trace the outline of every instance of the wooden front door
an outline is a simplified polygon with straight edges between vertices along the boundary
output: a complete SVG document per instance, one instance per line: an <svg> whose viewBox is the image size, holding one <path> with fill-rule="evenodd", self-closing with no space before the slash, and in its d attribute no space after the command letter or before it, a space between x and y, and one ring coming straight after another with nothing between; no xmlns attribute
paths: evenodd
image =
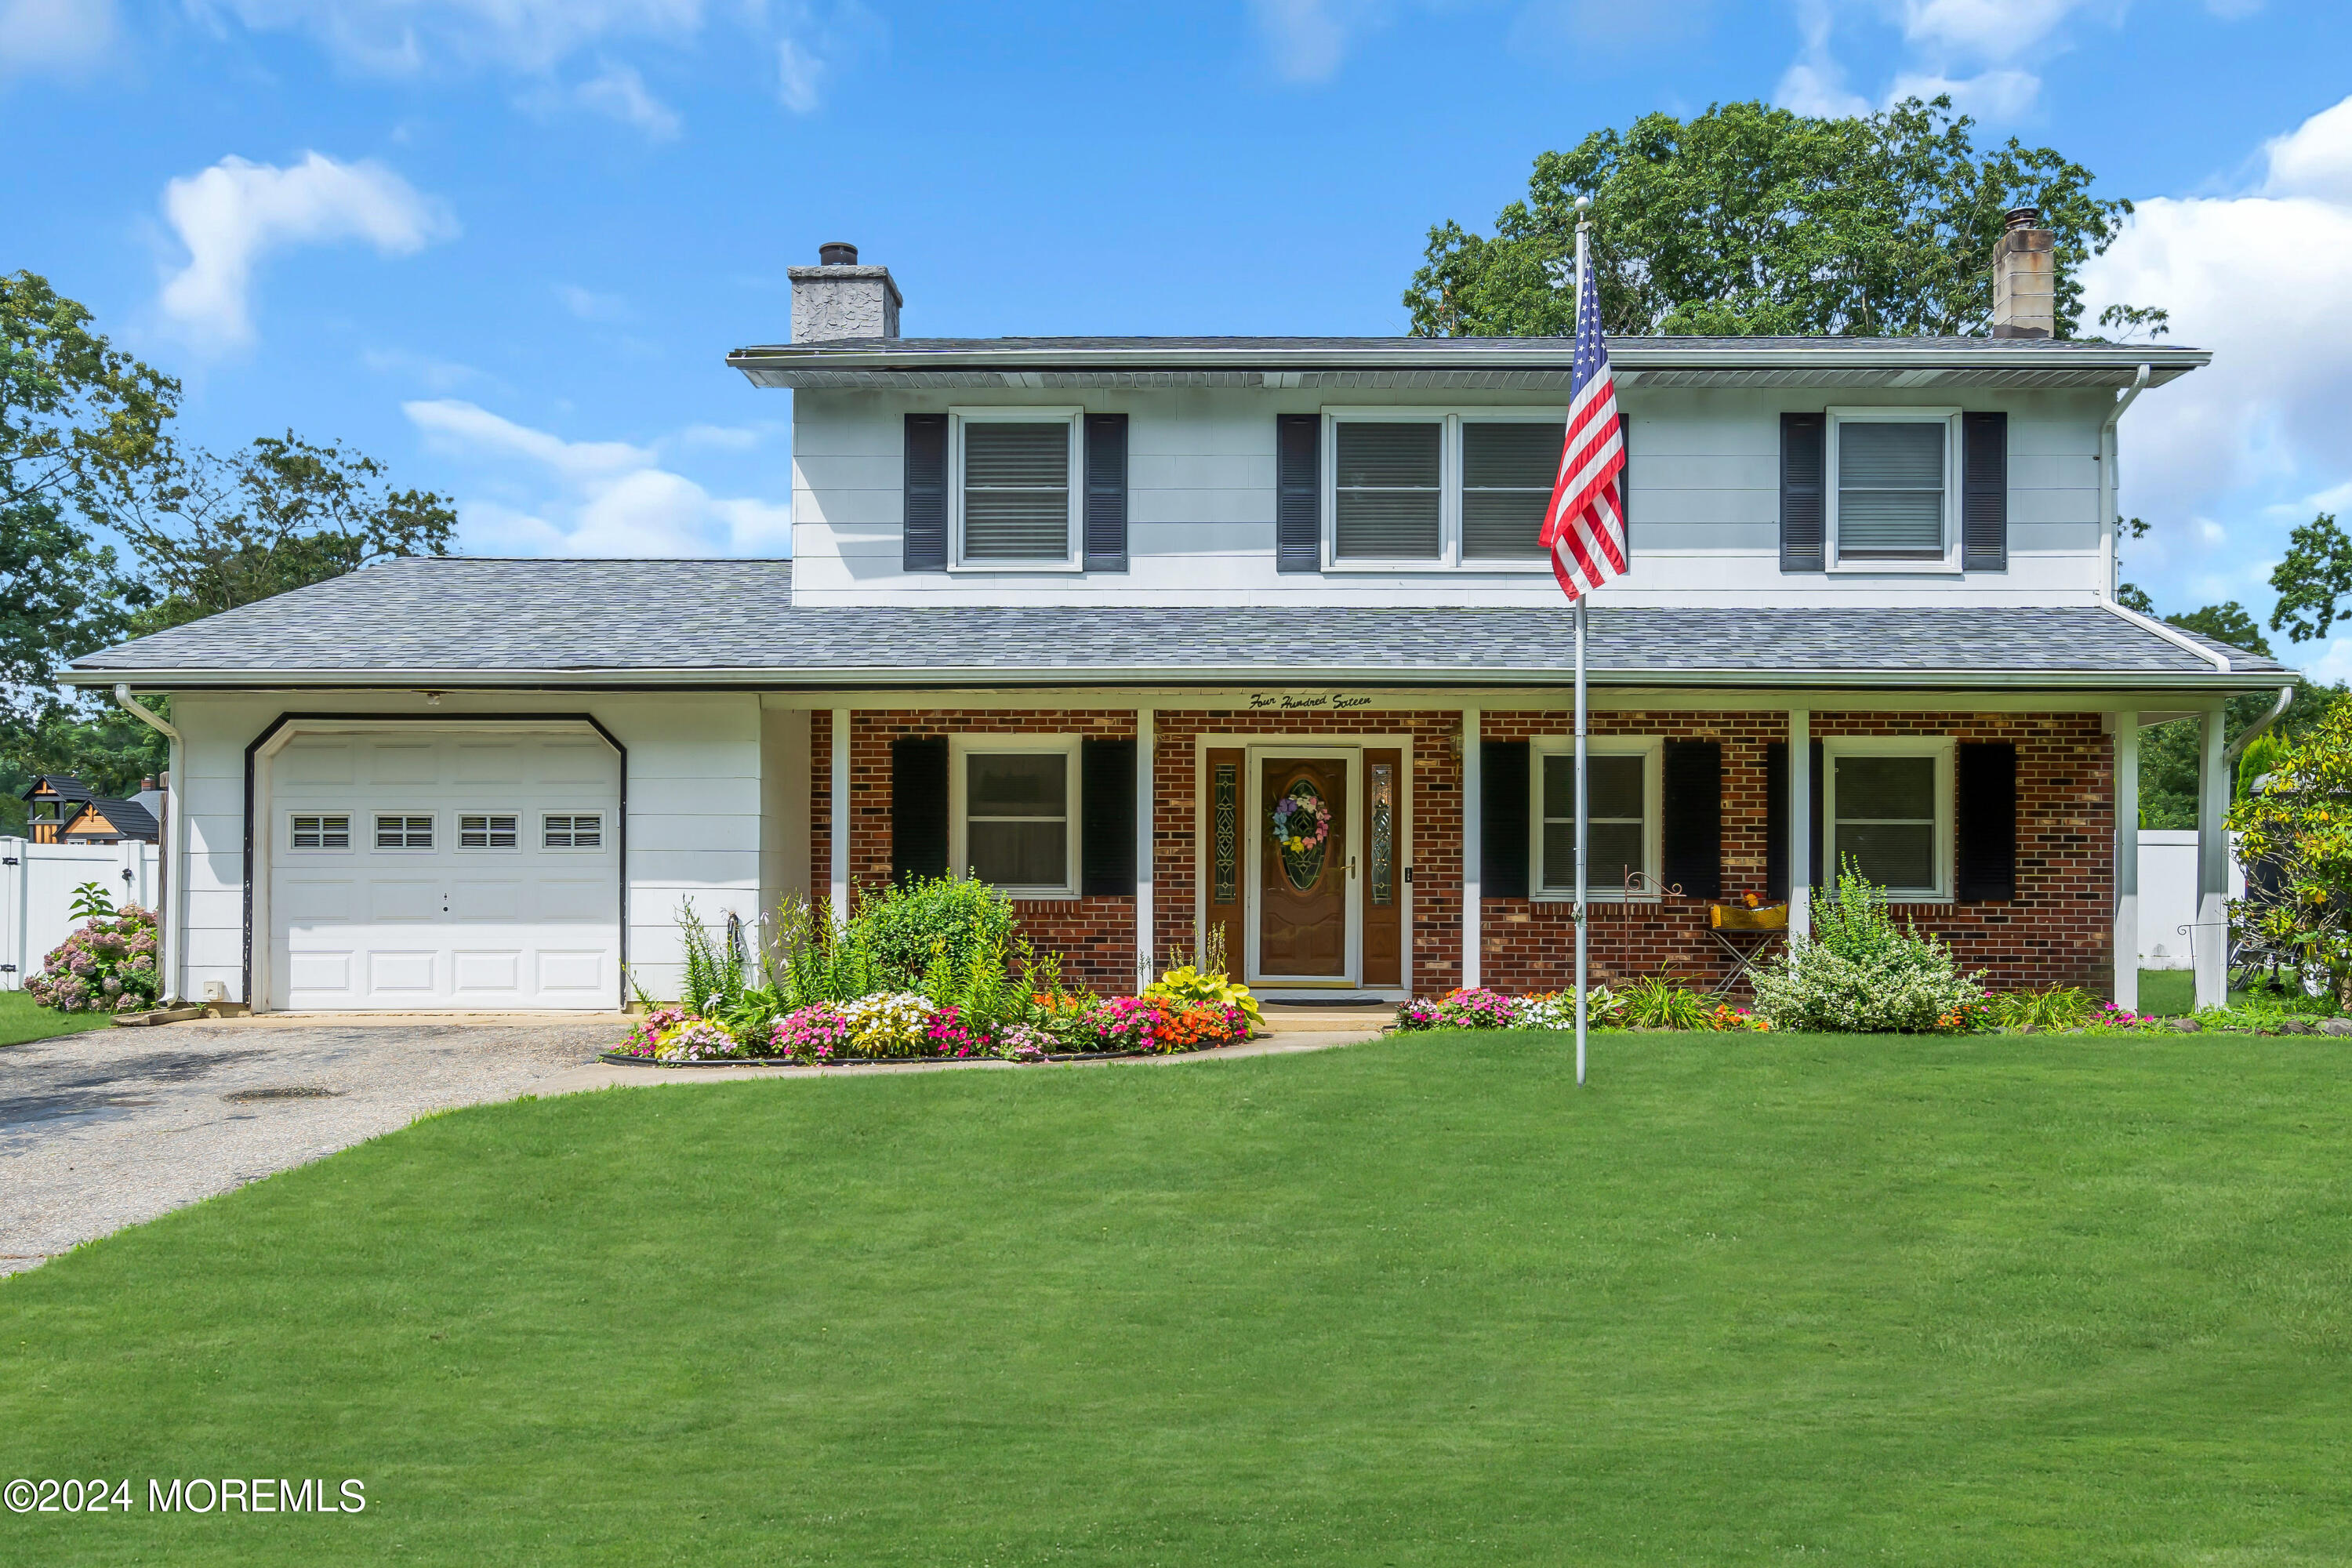
<svg viewBox="0 0 2352 1568"><path fill-rule="evenodd" d="M1347 765L1341 758L1269 758L1262 761L1260 806L1255 830L1260 837L1258 973L1265 977L1344 979L1348 976L1348 901L1351 867L1346 796Z"/></svg>

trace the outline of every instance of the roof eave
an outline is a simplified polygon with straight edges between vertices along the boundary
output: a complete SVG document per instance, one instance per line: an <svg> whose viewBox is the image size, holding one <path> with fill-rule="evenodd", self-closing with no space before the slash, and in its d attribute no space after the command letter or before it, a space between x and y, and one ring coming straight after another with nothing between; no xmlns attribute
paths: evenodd
<svg viewBox="0 0 2352 1568"><path fill-rule="evenodd" d="M905 372L961 368L1001 370L1329 370L1535 369L1555 358L1565 366L1572 357L1572 341L1560 337L1556 355L1530 350L1454 346L1454 340L1431 339L1429 350L1399 347L1202 348L1162 347L1085 348L1040 346L938 349L751 346L730 353L726 363L742 371L794 367ZM1937 348L1844 347L1832 338L1802 347L1687 348L1612 345L1611 363L1625 370L1845 368L1854 370L2111 368L2133 372L2141 363L2173 367L2177 373L2210 363L2211 351L2186 347L2080 344L2061 350L1988 346L1960 354Z"/></svg>

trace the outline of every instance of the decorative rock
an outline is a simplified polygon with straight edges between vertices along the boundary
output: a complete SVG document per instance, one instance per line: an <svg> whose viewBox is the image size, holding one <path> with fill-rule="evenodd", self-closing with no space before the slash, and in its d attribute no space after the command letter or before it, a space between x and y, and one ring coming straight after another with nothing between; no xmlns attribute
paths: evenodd
<svg viewBox="0 0 2352 1568"><path fill-rule="evenodd" d="M2191 1017L2177 1017L2168 1020L2167 1026L2177 1032L2185 1033L2197 1033L2202 1031L2203 1026L2200 1021Z"/></svg>
<svg viewBox="0 0 2352 1568"><path fill-rule="evenodd" d="M2336 1017L2327 1020L2318 1027L2321 1033L2333 1037L2352 1037L2352 1018Z"/></svg>
<svg viewBox="0 0 2352 1568"><path fill-rule="evenodd" d="M2277 1034L2306 1036L2319 1033L2318 1027L2307 1019L2291 1018L2281 1021L2277 1027Z"/></svg>

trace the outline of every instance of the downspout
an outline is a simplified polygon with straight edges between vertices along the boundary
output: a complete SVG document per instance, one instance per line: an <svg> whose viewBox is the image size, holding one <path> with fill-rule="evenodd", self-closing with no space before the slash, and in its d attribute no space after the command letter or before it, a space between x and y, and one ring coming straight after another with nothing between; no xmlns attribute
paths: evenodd
<svg viewBox="0 0 2352 1568"><path fill-rule="evenodd" d="M173 872L174 858L179 854L184 820L184 800L185 779L183 736L172 724L133 698L127 684L117 683L112 690L117 704L167 738L166 809L158 858L159 884L156 903L162 931L162 994L158 1000L166 1005L184 999L181 957L183 922L174 900L180 879Z"/></svg>
<svg viewBox="0 0 2352 1568"><path fill-rule="evenodd" d="M2103 568L2099 597L2113 600L2116 589L2119 568L2119 545L2118 488L2116 478L2120 448L2116 432L2120 419L2148 384L2152 367L2145 362L2138 366L2132 383L2108 412L2102 423L2098 459L2100 468Z"/></svg>
<svg viewBox="0 0 2352 1568"><path fill-rule="evenodd" d="M2275 701L2270 710L2252 724L2239 736L2229 743L2223 753L2225 765L2233 770L2238 760L2251 742L2273 726L2286 712L2292 702L2295 688L2292 684L2280 687Z"/></svg>

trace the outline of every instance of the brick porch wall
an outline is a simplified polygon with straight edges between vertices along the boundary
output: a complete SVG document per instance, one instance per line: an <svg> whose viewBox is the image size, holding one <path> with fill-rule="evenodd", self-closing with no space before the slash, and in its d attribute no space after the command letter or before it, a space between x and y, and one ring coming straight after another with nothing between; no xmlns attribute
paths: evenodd
<svg viewBox="0 0 2352 1568"><path fill-rule="evenodd" d="M2111 982L2112 742L2097 714L1813 714L1814 736L1915 734L2012 742L2019 748L2017 900L2009 903L1897 906L1897 914L1949 940L1961 962L2000 989L2076 984L2104 994ZM1462 875L1460 716L1455 710L1367 709L1349 713L1163 710L1157 714L1154 760L1155 952L1192 945L1199 852L1197 739L1202 735L1297 735L1304 743L1382 734L1409 738L1412 759L1411 988L1438 994L1460 983ZM1129 737L1136 733L1132 710L942 710L857 711L851 733L853 884L870 888L887 882L890 869L890 742L898 737L1021 732ZM1766 745L1787 735L1784 712L1594 714L1593 734L1712 739L1723 744L1723 896L1766 892ZM1613 983L1661 973L1711 984L1727 963L1706 932L1703 901L1672 898L1654 902L1593 905L1591 948L1594 978ZM1068 979L1100 990L1124 990L1134 983L1134 900L1098 897L1020 904L1021 930L1040 950L1062 953ZM1482 979L1512 992L1560 989L1571 981L1573 930L1567 904L1490 898L1482 906ZM830 879L830 714L812 715L812 884L821 889ZM1570 734L1567 713L1486 711L1482 738L1509 741Z"/></svg>

